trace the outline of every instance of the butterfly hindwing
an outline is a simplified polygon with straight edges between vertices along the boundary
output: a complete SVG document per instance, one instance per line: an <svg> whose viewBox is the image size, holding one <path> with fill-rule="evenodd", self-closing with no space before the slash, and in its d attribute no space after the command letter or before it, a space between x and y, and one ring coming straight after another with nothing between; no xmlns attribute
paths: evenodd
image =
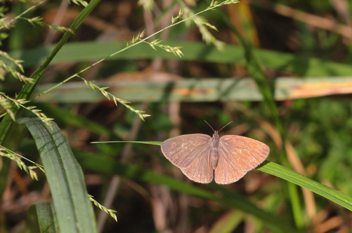
<svg viewBox="0 0 352 233"><path fill-rule="evenodd" d="M188 167L182 168L181 171L190 179L196 182L203 183L210 183L213 179L213 171L210 158L211 148L210 144L206 145L199 146L199 152L200 152L196 158L190 163Z"/></svg>

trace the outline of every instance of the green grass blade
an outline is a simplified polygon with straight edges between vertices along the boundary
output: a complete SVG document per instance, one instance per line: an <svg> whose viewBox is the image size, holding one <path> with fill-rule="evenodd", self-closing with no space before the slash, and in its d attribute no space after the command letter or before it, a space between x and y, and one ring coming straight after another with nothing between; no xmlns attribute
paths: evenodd
<svg viewBox="0 0 352 233"><path fill-rule="evenodd" d="M326 186L322 184L308 178L300 174L282 166L278 164L271 162L266 161L256 169L278 177L282 179L286 180L292 183L305 188L336 203L349 210L352 211L352 198L346 194L339 191Z"/></svg>
<svg viewBox="0 0 352 233"><path fill-rule="evenodd" d="M52 204L53 203L36 203L33 205L35 205L37 213L40 232L51 233L55 233L59 231L59 227L58 227L56 215L55 210Z"/></svg>
<svg viewBox="0 0 352 233"><path fill-rule="evenodd" d="M94 142L90 142L94 144L104 143L102 144L115 143L128 143L141 144L156 145L160 146L162 143L163 142L155 141L98 141Z"/></svg>
<svg viewBox="0 0 352 233"><path fill-rule="evenodd" d="M53 203L43 203L40 202L33 204L30 208L28 212L27 219L27 224L32 228L31 232L37 232L54 233L59 232L59 227L57 223L56 215L55 210L52 204ZM38 228L34 230L33 228Z"/></svg>
<svg viewBox="0 0 352 233"><path fill-rule="evenodd" d="M65 137L55 123L52 122L52 129L41 121L37 119L32 119L27 118L19 120L26 125L35 141L42 160L52 195L55 209L57 216L60 232L92 233L96 232L96 226L94 214L92 206L89 200L82 171L72 152L70 147Z"/></svg>
<svg viewBox="0 0 352 233"><path fill-rule="evenodd" d="M304 176L292 170L280 165L273 162L266 161L256 169L272 175L273 175L297 185L305 188L336 203L352 211L352 198L346 194L334 189L328 187L315 181ZM130 143L134 143L156 145L161 145L162 142L157 142L151 141L153 142L143 141L116 141L113 143L123 143L125 142ZM104 143L102 142L94 142L97 143Z"/></svg>

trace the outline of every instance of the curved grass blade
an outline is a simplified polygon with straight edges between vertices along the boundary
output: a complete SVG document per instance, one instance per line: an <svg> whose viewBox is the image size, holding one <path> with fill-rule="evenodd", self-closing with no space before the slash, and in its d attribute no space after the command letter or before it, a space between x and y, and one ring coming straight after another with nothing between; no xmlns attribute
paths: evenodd
<svg viewBox="0 0 352 233"><path fill-rule="evenodd" d="M97 232L95 218L92 206L89 200L82 171L80 166L75 158L65 137L55 123L51 122L52 129L47 125L38 119L34 119L24 118L19 121L26 125L34 139L41 157L51 191L60 231L61 232L84 233Z"/></svg>
<svg viewBox="0 0 352 233"><path fill-rule="evenodd" d="M289 182L305 188L336 203L352 211L352 198L346 194L339 191L326 186L320 183L306 177L292 170L280 165L273 162L265 161L260 165L256 169L275 176L285 180ZM120 143L124 142L145 144L156 145L161 145L162 142L158 142L138 141L140 142L132 141L115 141L115 143ZM125 175L122 171L121 175ZM94 142L97 143L104 143L102 142Z"/></svg>
<svg viewBox="0 0 352 233"><path fill-rule="evenodd" d="M265 161L265 162L257 167L258 170L262 171L288 181L292 183L305 188L332 201L349 210L352 211L352 198L346 194L339 191L326 186L320 183L306 177L294 171L272 162Z"/></svg>

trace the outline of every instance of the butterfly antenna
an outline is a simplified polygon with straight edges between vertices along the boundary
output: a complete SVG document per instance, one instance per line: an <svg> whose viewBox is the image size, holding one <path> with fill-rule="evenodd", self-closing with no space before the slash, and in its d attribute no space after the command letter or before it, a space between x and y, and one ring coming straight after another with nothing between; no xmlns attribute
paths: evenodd
<svg viewBox="0 0 352 233"><path fill-rule="evenodd" d="M231 121L224 126L217 132L219 132L228 125L232 123L234 121Z"/></svg>
<svg viewBox="0 0 352 233"><path fill-rule="evenodd" d="M206 124L208 124L213 131L215 132L215 131L211 125L205 120L204 120Z"/></svg>

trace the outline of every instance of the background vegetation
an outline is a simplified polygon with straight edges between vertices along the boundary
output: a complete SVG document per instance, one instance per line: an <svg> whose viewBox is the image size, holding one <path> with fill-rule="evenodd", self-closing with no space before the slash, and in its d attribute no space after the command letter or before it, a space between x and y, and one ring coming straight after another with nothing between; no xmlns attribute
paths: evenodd
<svg viewBox="0 0 352 233"><path fill-rule="evenodd" d="M49 1L2 1L0 25L1 50L0 113L0 232L158 232L351 232L352 188L352 138L352 107L350 96L352 88L350 6L349 2L341 0L337 1L244 1L234 4L187 0L153 1L104 1L92 0L89 5L84 2ZM163 157L159 145L163 140L180 134L195 133L213 134L204 119L217 129L233 120L221 133L243 135L265 142L272 149L265 163L234 184L222 186L213 183L206 185L193 183ZM95 141L135 141L147 144L114 143L91 144Z"/></svg>

